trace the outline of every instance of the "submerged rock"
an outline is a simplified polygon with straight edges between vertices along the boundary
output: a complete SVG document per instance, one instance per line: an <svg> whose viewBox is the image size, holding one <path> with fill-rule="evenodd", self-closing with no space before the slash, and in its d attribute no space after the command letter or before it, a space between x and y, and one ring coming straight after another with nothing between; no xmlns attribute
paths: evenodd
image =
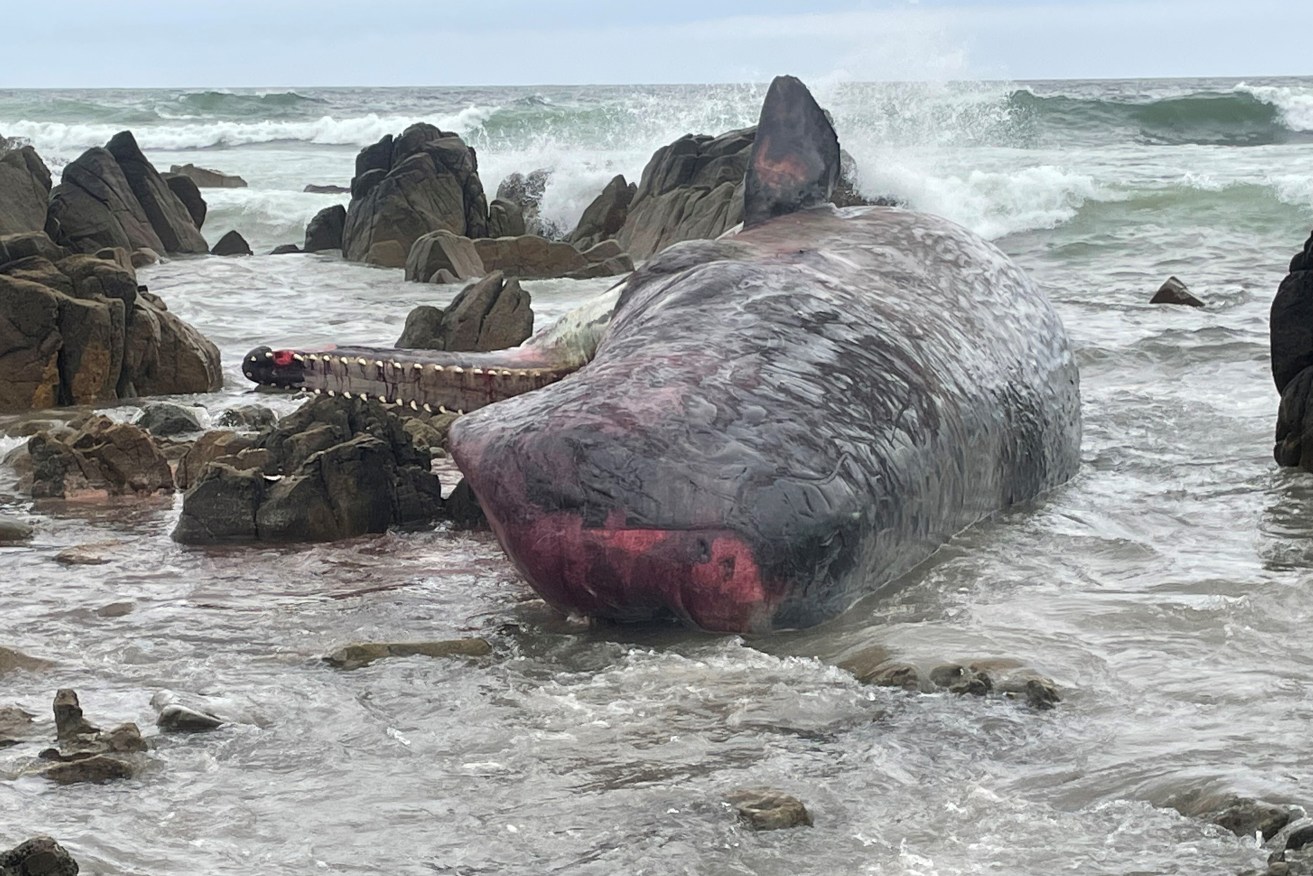
<svg viewBox="0 0 1313 876"><path fill-rule="evenodd" d="M29 540L33 534L33 528L28 524L11 517L0 515L0 543Z"/></svg>
<svg viewBox="0 0 1313 876"><path fill-rule="evenodd" d="M780 790L769 788L743 788L726 795L726 800L734 809L741 820L755 830L772 830L814 825L812 816L800 800Z"/></svg>
<svg viewBox="0 0 1313 876"><path fill-rule="evenodd" d="M152 697L151 704L157 711L157 725L162 731L180 733L195 733L212 731L222 726L225 722L217 716L182 703L171 691L159 691Z"/></svg>
<svg viewBox="0 0 1313 876"><path fill-rule="evenodd" d="M196 166L189 163L185 165L172 165L169 172L191 179L197 187L227 188L238 188L247 187L247 182L239 176Z"/></svg>
<svg viewBox="0 0 1313 876"><path fill-rule="evenodd" d="M336 668L348 670L360 668L378 660L393 657L425 656L437 658L456 657L483 657L492 653L492 646L483 638L467 638L463 639L423 642L374 643L356 643L339 648L324 658L325 662Z"/></svg>
<svg viewBox="0 0 1313 876"><path fill-rule="evenodd" d="M201 431L202 427L198 416L193 410L176 404L165 402L148 403L133 422L137 426L158 437L168 437Z"/></svg>
<svg viewBox="0 0 1313 876"><path fill-rule="evenodd" d="M1168 304L1195 307L1205 307L1204 302L1192 294L1184 283L1175 276L1170 276L1150 300L1150 304Z"/></svg>
<svg viewBox="0 0 1313 876"><path fill-rule="evenodd" d="M0 873L4 876L76 876L79 872L79 865L63 847L49 836L38 836L21 843L12 849L0 853Z"/></svg>
<svg viewBox="0 0 1313 876"><path fill-rule="evenodd" d="M54 667L54 662L45 659L32 656L11 648L0 646L0 678L15 671L39 671Z"/></svg>

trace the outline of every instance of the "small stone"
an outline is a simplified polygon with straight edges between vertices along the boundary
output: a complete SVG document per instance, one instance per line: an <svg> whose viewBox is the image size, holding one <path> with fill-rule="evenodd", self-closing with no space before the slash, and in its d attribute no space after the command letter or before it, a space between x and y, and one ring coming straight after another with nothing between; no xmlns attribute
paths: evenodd
<svg viewBox="0 0 1313 876"><path fill-rule="evenodd" d="M1205 307L1204 303L1190 292L1187 286L1175 276L1171 276L1163 284L1150 301L1151 304L1164 304L1181 305L1195 307Z"/></svg>
<svg viewBox="0 0 1313 876"><path fill-rule="evenodd" d="M191 733L212 731L222 726L224 722L216 716L198 711L178 704L169 704L160 709L156 724L162 730L168 732Z"/></svg>
<svg viewBox="0 0 1313 876"><path fill-rule="evenodd" d="M492 653L492 647L484 638L471 638L426 642L386 643L356 643L338 649L323 659L336 668L351 670L360 668L380 659L391 657L424 656L439 658L448 657L482 657Z"/></svg>
<svg viewBox="0 0 1313 876"><path fill-rule="evenodd" d="M61 551L55 555L54 560L59 563L70 566L81 566L102 565L110 563L111 559L102 552L107 548L116 546L120 543L116 541L105 541L72 546Z"/></svg>
<svg viewBox="0 0 1313 876"><path fill-rule="evenodd" d="M946 689L951 693L962 695L984 696L993 689L992 679L986 671L977 672L968 667L957 664L947 664L933 668L930 673L930 681L937 687Z"/></svg>
<svg viewBox="0 0 1313 876"><path fill-rule="evenodd" d="M79 866L69 853L52 838L48 836L38 836L25 841L9 851L0 852L0 874L7 876L78 876Z"/></svg>
<svg viewBox="0 0 1313 876"><path fill-rule="evenodd" d="M165 437L202 431L202 425L194 412L182 406L165 402L157 402L146 405L133 423L157 437Z"/></svg>
<svg viewBox="0 0 1313 876"><path fill-rule="evenodd" d="M0 543L21 541L29 539L33 536L33 529L30 525L11 517L0 515Z"/></svg>
<svg viewBox="0 0 1313 876"><path fill-rule="evenodd" d="M813 826L812 817L802 802L780 790L768 788L747 788L733 791L725 799L736 811L740 819L756 830L770 830L790 828L800 826Z"/></svg>
<svg viewBox="0 0 1313 876"><path fill-rule="evenodd" d="M114 602L101 607L95 610L95 614L99 617L109 619L117 618L125 616L133 611L135 607L134 602Z"/></svg>
<svg viewBox="0 0 1313 876"><path fill-rule="evenodd" d="M109 752L126 753L146 751L149 747L142 737L138 727L133 721L118 726L100 736L98 741L104 744Z"/></svg>
<svg viewBox="0 0 1313 876"><path fill-rule="evenodd" d="M105 754L96 754L90 756L55 763L41 771L42 776L58 784L99 783L115 780L132 778L136 774L137 768L132 762Z"/></svg>
<svg viewBox="0 0 1313 876"><path fill-rule="evenodd" d="M211 255L220 256L249 256L254 254L243 236L235 230L230 230L222 236L210 251Z"/></svg>
<svg viewBox="0 0 1313 876"><path fill-rule="evenodd" d="M276 246L270 251L269 255L297 254L303 252L298 244L282 244Z"/></svg>

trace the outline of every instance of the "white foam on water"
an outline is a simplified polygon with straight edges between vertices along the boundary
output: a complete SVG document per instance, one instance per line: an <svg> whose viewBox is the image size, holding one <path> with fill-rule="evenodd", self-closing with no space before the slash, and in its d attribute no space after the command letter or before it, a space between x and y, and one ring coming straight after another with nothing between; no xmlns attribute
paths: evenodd
<svg viewBox="0 0 1313 876"><path fill-rule="evenodd" d="M1283 124L1292 131L1313 131L1313 89L1307 87L1284 85L1250 85L1242 82L1236 85L1234 90L1239 93L1247 93L1258 99L1275 107L1279 110Z"/></svg>

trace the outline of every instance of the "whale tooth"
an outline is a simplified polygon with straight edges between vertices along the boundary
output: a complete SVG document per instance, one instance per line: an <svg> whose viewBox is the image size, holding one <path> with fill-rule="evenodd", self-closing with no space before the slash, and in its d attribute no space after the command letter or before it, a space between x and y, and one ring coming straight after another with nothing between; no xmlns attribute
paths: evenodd
<svg viewBox="0 0 1313 876"><path fill-rule="evenodd" d="M316 395L320 395L324 393L324 389L320 388L315 388L313 391Z"/></svg>
<svg viewBox="0 0 1313 876"><path fill-rule="evenodd" d="M484 374L484 369L478 367L470 368L471 374Z"/></svg>
<svg viewBox="0 0 1313 876"><path fill-rule="evenodd" d="M410 408L415 411L419 411L419 407L417 401L412 399L409 403Z"/></svg>
<svg viewBox="0 0 1313 876"><path fill-rule="evenodd" d="M416 371L421 371L423 367L421 363L417 362L412 364L412 368Z"/></svg>
<svg viewBox="0 0 1313 876"><path fill-rule="evenodd" d="M271 360L275 357L272 351L265 351L264 357Z"/></svg>
<svg viewBox="0 0 1313 876"><path fill-rule="evenodd" d="M432 413L433 410L430 404L424 403L422 407L426 413Z"/></svg>
<svg viewBox="0 0 1313 876"><path fill-rule="evenodd" d="M447 414L449 413L448 409L444 406L440 405L437 411L441 414Z"/></svg>
<svg viewBox="0 0 1313 876"><path fill-rule="evenodd" d="M362 366L367 365L367 360L363 357L359 357L356 359L356 363Z"/></svg>
<svg viewBox="0 0 1313 876"><path fill-rule="evenodd" d="M432 364L432 370L436 373L440 373L444 371L444 367L438 364Z"/></svg>
<svg viewBox="0 0 1313 876"><path fill-rule="evenodd" d="M248 358L249 362L253 363L258 362L258 357L253 355Z"/></svg>
<svg viewBox="0 0 1313 876"><path fill-rule="evenodd" d="M345 366L349 364L349 359L343 355L338 357L340 363Z"/></svg>
<svg viewBox="0 0 1313 876"><path fill-rule="evenodd" d="M332 397L336 395L335 391L331 389L327 389L329 390L326 390L326 394L330 397Z"/></svg>
<svg viewBox="0 0 1313 876"><path fill-rule="evenodd" d="M384 366L384 362L381 360L376 360L374 364L377 368L381 370Z"/></svg>
<svg viewBox="0 0 1313 876"><path fill-rule="evenodd" d="M465 412L461 409L458 409L454 412L459 416L463 416Z"/></svg>
<svg viewBox="0 0 1313 876"><path fill-rule="evenodd" d="M504 369L500 371L500 376L512 376L513 372L508 369Z"/></svg>
<svg viewBox="0 0 1313 876"><path fill-rule="evenodd" d="M455 373L460 374L464 372L464 369L460 366L451 366L451 370Z"/></svg>
<svg viewBox="0 0 1313 876"><path fill-rule="evenodd" d="M305 361L305 357L300 354L293 354L293 360L299 363L303 363Z"/></svg>
<svg viewBox="0 0 1313 876"><path fill-rule="evenodd" d="M348 399L352 398L351 392L347 391L343 391L342 393L342 397L346 399Z"/></svg>

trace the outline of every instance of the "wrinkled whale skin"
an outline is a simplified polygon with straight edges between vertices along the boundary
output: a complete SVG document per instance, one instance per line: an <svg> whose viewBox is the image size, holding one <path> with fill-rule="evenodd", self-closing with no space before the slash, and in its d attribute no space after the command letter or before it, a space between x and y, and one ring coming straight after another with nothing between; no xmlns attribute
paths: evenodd
<svg viewBox="0 0 1313 876"><path fill-rule="evenodd" d="M734 237L679 244L654 257L625 283L608 330L589 365L556 383L475 411L453 424L449 444L507 554L545 600L565 612L628 621L670 616L712 632L756 632L809 626L824 621L904 574L963 527L1066 481L1079 466L1080 406L1077 371L1064 329L1046 297L994 245L944 219L887 207L813 208L767 219Z"/></svg>

